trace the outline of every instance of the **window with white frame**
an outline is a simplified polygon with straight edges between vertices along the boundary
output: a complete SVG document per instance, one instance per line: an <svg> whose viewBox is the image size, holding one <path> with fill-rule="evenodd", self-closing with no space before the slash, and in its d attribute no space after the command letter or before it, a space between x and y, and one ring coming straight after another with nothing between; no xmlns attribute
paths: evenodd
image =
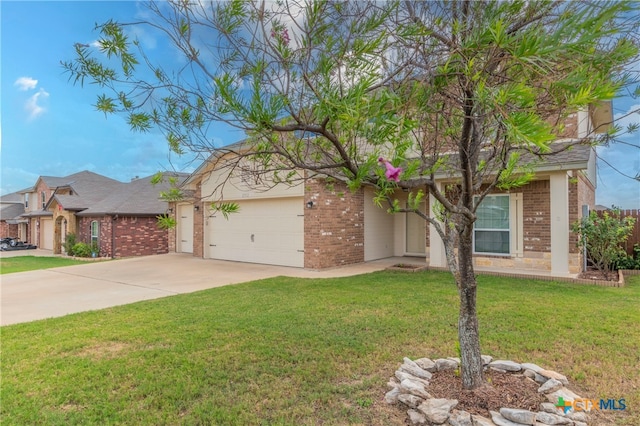
<svg viewBox="0 0 640 426"><path fill-rule="evenodd" d="M99 238L99 222L97 221L92 221L90 226L91 236L91 244L98 244Z"/></svg>
<svg viewBox="0 0 640 426"><path fill-rule="evenodd" d="M511 230L510 223L511 216L510 211L510 198L508 194L502 194L498 195L489 195L484 198L476 210L477 217L474 227L474 253L505 255L510 255Z"/></svg>
<svg viewBox="0 0 640 426"><path fill-rule="evenodd" d="M41 193L41 199L42 209L44 210L46 202L46 198L45 193L43 190Z"/></svg>
<svg viewBox="0 0 640 426"><path fill-rule="evenodd" d="M29 193L25 193L24 196L24 205L25 209L28 209L29 203Z"/></svg>

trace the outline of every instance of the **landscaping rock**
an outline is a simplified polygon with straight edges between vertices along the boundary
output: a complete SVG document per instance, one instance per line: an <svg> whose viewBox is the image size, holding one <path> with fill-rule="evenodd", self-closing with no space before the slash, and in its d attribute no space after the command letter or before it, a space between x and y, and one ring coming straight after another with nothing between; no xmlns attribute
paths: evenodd
<svg viewBox="0 0 640 426"><path fill-rule="evenodd" d="M499 413L494 411L490 411L492 421L498 426L522 426L522 424L514 422L511 421L505 418Z"/></svg>
<svg viewBox="0 0 640 426"><path fill-rule="evenodd" d="M548 401L554 404L558 402L560 396L567 400L572 400L581 399L581 397L568 389L563 387L553 392L549 393L545 395Z"/></svg>
<svg viewBox="0 0 640 426"><path fill-rule="evenodd" d="M419 358L421 359L416 359L414 362L422 369L432 373L436 371L437 371L435 362L429 358Z"/></svg>
<svg viewBox="0 0 640 426"><path fill-rule="evenodd" d="M552 378L548 380L538 389L539 394L540 393L544 393L545 394L557 391L558 390L563 387L563 384L559 381L555 379Z"/></svg>
<svg viewBox="0 0 640 426"><path fill-rule="evenodd" d="M406 379L401 381L400 389L402 393L408 393L422 398L427 399L431 398L431 394L430 396L425 389L425 386L420 382L410 379Z"/></svg>
<svg viewBox="0 0 640 426"><path fill-rule="evenodd" d="M472 420L473 426L497 426L491 420L485 417L478 415L472 415Z"/></svg>
<svg viewBox="0 0 640 426"><path fill-rule="evenodd" d="M492 356L488 355L481 355L481 357L483 365L487 365L492 362L493 358Z"/></svg>
<svg viewBox="0 0 640 426"><path fill-rule="evenodd" d="M453 409L448 420L448 424L452 426L473 426L470 413L461 410L457 410Z"/></svg>
<svg viewBox="0 0 640 426"><path fill-rule="evenodd" d="M536 417L536 413L526 410L521 409L505 408L501 408L499 412L505 419L512 421L516 423L527 425L535 425Z"/></svg>
<svg viewBox="0 0 640 426"><path fill-rule="evenodd" d="M542 369L542 370L536 372L539 374L549 379L553 378L559 381L564 385L568 385L568 381L566 377L563 375L554 371Z"/></svg>
<svg viewBox="0 0 640 426"><path fill-rule="evenodd" d="M538 365L531 363L522 363L521 366L524 369L533 370L531 371L538 372L544 369L543 368L538 366Z"/></svg>
<svg viewBox="0 0 640 426"><path fill-rule="evenodd" d="M386 393L384 399L386 403L390 404L394 404L398 402L398 398L401 393L400 389L396 387Z"/></svg>
<svg viewBox="0 0 640 426"><path fill-rule="evenodd" d="M417 408L423 401L424 403L424 399L414 395L410 394L402 394L398 395L397 400L403 403L409 407L412 408Z"/></svg>
<svg viewBox="0 0 640 426"><path fill-rule="evenodd" d="M451 360L455 362L460 366L461 362L461 359L458 357L448 357L447 359Z"/></svg>
<svg viewBox="0 0 640 426"><path fill-rule="evenodd" d="M425 380L403 371L399 370L398 369L395 373L395 377L401 382L403 380L408 379L420 382L421 383L426 387L429 385L429 381Z"/></svg>
<svg viewBox="0 0 640 426"><path fill-rule="evenodd" d="M534 373L535 375L534 380L538 383L540 384L544 384L548 379L548 378L543 376L538 373Z"/></svg>
<svg viewBox="0 0 640 426"><path fill-rule="evenodd" d="M521 364L513 362L514 361L504 360L496 360L488 364L489 367L491 367L502 370L513 372L517 372L521 370L522 369Z"/></svg>
<svg viewBox="0 0 640 426"><path fill-rule="evenodd" d="M419 378L425 379L427 380L431 379L431 373L425 370L420 367L413 361L405 357L404 359L404 363L400 366L400 370L410 374Z"/></svg>
<svg viewBox="0 0 640 426"><path fill-rule="evenodd" d="M444 424L449 418L451 409L455 407L458 403L458 400L440 399L433 398L427 400L417 408L423 413L424 413L428 421L435 424Z"/></svg>
<svg viewBox="0 0 640 426"><path fill-rule="evenodd" d="M546 412L538 412L536 415L536 421L545 425L563 425L572 423L570 419L559 415Z"/></svg>
<svg viewBox="0 0 640 426"><path fill-rule="evenodd" d="M425 415L419 411L412 409L408 409L407 413L412 424L417 425L422 425L426 424L427 420Z"/></svg>
<svg viewBox="0 0 640 426"><path fill-rule="evenodd" d="M530 369L524 369L523 374L524 376L533 380L535 380L536 375L535 371L534 371ZM541 375L540 377L542 377Z"/></svg>
<svg viewBox="0 0 640 426"><path fill-rule="evenodd" d="M437 370L437 371L454 370L458 368L458 364L454 361L449 359L437 359L435 362Z"/></svg>
<svg viewBox="0 0 640 426"><path fill-rule="evenodd" d="M545 412L559 415L563 415L563 412L557 408L554 404L550 402L540 403L540 410L544 411Z"/></svg>
<svg viewBox="0 0 640 426"><path fill-rule="evenodd" d="M587 416L585 412L580 412L570 411L566 416L575 422L582 422L586 423L588 419L587 420Z"/></svg>

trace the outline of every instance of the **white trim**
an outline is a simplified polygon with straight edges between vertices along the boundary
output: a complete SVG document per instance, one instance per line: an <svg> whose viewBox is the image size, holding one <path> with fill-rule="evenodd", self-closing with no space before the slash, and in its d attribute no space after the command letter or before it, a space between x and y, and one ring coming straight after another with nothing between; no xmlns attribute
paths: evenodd
<svg viewBox="0 0 640 426"><path fill-rule="evenodd" d="M550 175L550 210L551 222L550 226L551 236L551 275L569 275L569 190L567 172Z"/></svg>

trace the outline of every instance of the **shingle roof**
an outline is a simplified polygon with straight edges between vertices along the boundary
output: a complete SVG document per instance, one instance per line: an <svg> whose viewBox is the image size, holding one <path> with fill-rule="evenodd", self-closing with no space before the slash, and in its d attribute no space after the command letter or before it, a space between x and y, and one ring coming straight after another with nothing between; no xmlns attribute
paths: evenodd
<svg viewBox="0 0 640 426"><path fill-rule="evenodd" d="M24 204L9 204L3 205L0 209L0 219L5 221L17 218L19 216L24 213Z"/></svg>
<svg viewBox="0 0 640 426"><path fill-rule="evenodd" d="M106 197L92 204L88 208L76 214L79 216L94 216L108 214L135 215L156 215L165 213L168 207L168 203L164 201L160 200L160 192L169 189L169 183L165 181L154 185L151 183L153 175L145 178L137 179L127 184L123 184ZM180 181L186 178L187 174L168 173L167 175L175 176Z"/></svg>

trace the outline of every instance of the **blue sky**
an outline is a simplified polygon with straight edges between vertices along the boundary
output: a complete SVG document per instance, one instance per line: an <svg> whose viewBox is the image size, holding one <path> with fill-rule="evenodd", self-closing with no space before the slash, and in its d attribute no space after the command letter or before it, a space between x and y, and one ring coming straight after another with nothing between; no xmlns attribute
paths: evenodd
<svg viewBox="0 0 640 426"><path fill-rule="evenodd" d="M132 21L143 12L138 2L60 1L1 1L0 3L1 35L0 65L1 157L0 192L4 194L31 187L40 175L63 176L87 169L125 182L136 176L146 176L167 168L190 172L199 165L199 159L170 155L163 137L157 133L133 133L122 117L112 116L106 117L93 108L98 91L92 86L81 87L70 84L59 61L73 59L73 43L90 44L98 38L93 25L109 20ZM600 162L596 203L608 206L614 205L624 208L640 208L640 182L627 178ZM621 145L598 149L600 156L625 174L635 176L640 172L640 149ZM623 115L640 107L640 99L625 98L614 101L614 114ZM220 125L215 133L222 144L235 142L243 136ZM162 46L148 34L138 33L138 37L146 48L159 50ZM624 138L628 142L640 147L640 133ZM640 115L636 114L624 120L640 122Z"/></svg>

